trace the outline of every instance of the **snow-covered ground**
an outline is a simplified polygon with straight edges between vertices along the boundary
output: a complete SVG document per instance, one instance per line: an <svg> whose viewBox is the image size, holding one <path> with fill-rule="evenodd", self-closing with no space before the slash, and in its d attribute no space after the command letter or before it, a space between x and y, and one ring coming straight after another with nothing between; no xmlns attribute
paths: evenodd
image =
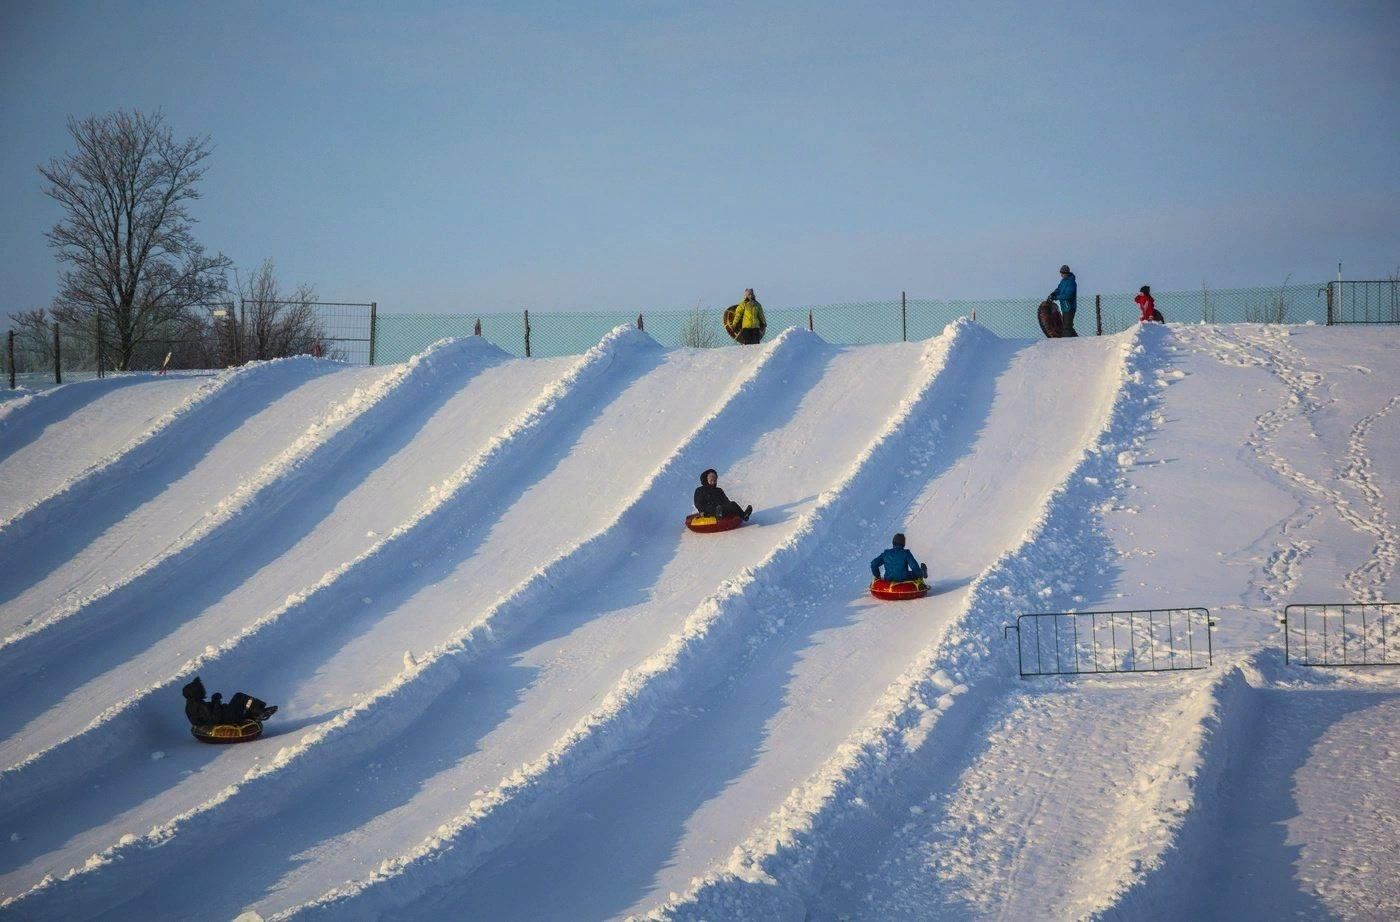
<svg viewBox="0 0 1400 922"><path fill-rule="evenodd" d="M1400 330L1254 326L1152 326L1109 337L1010 342L962 320L927 342L839 348L798 329L756 349L665 350L638 330L618 329L581 357L516 360L479 339L445 341L402 365L356 369L308 358L262 363L208 377L117 376L0 403L0 800L0 914L24 918L908 918L1400 918L1400 669L1322 670L1284 664L1279 618L1285 603L1400 599ZM1020 680L1005 626L1026 612L1207 606L1216 622L1212 667L1192 672ZM213 748L189 737L178 688L198 673L211 690L252 692L282 707L259 742ZM868 563L898 530L930 568L934 592L916 602L880 603L867 595ZM704 467L755 516L738 532L696 536L679 527Z"/></svg>

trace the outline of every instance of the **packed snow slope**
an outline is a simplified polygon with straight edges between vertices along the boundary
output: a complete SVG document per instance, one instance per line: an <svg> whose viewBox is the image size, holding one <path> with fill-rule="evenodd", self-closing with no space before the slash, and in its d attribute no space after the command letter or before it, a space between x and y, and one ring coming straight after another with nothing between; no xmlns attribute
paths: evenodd
<svg viewBox="0 0 1400 922"><path fill-rule="evenodd" d="M402 365L358 369L301 357L191 378L118 377L75 384L0 404L0 918L83 919L288 918L691 919L1400 917L1400 676L1381 668L1340 672L1284 664L1278 618L1285 603L1400 599L1400 330L1158 324L1110 337L1010 342L962 320L927 342L839 348L794 329L757 348L667 351L641 332L619 327L583 356L520 361L477 338L441 342ZM1021 680L1003 626L1026 612L1207 606L1218 624L1210 668L1184 673ZM189 736L179 688L196 675L227 696L242 689L281 706L258 742L207 747ZM926 599L888 604L868 596L869 563L899 530L932 574ZM707 467L754 517L741 530L702 536L682 529L699 473Z"/></svg>

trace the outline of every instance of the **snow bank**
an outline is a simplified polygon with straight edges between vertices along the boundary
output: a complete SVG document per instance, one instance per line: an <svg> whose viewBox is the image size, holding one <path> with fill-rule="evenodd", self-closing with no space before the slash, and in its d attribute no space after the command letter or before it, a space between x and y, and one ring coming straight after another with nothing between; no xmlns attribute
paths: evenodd
<svg viewBox="0 0 1400 922"><path fill-rule="evenodd" d="M534 811L543 809L548 796L561 790L635 737L684 684L702 674L742 641L744 630L764 608L761 599L770 591L777 576L799 566L833 521L854 514L856 501L869 489L889 479L902 462L908 433L958 376L946 372L980 343L995 339L985 330L960 319L929 344L921 360L923 372L911 392L894 410L880 433L859 455L841 481L820 497L790 537L703 602L663 648L623 676L600 704L538 759L520 767L493 790L477 795L464 813L441 825L436 835L408 853L386 861L369 877L334 889L320 899L291 910L282 916L338 916L347 912L374 915L409 902L445 877L458 876L476 863ZM784 336L811 336L795 329Z"/></svg>
<svg viewBox="0 0 1400 922"><path fill-rule="evenodd" d="M241 393L270 376L285 376L294 381L327 370L333 363L304 356L251 363L216 375L201 385L176 406L159 417L142 433L122 448L97 461L46 496L31 503L0 523L0 552L9 543L24 540L30 530L40 523L54 518L82 502L103 483L118 482L133 475L160 453L166 443L199 426L200 414L215 406L214 399L236 401ZM45 393L31 398L41 406Z"/></svg>
<svg viewBox="0 0 1400 922"><path fill-rule="evenodd" d="M1168 331L1141 327L1124 336L1117 387L1103 408L1101 430L1076 467L1043 502L1040 513L1019 544L974 580L960 622L892 685L864 728L847 739L823 769L796 790L770 819L733 853L726 868L697 880L689 892L658 907L651 917L685 919L713 917L800 917L833 853L840 850L842 825L858 817L903 759L919 749L942 717L975 681L1010 667L1000 629L1024 611L1043 610L1047 600L1040 595L1045 574L1082 566L1081 542L1100 504L1122 476L1117 454L1134 446L1145 427L1144 418L1156 394L1152 372L1164 359ZM979 686L977 694L994 693Z"/></svg>
<svg viewBox="0 0 1400 922"><path fill-rule="evenodd" d="M31 647L57 629L81 630L84 617L101 601L122 593L138 599L143 581L157 579L169 568L178 567L207 543L224 537L232 522L254 531L264 509L276 508L298 489L305 488L317 471L336 464L388 419L401 412L405 403L419 400L419 386L439 386L461 376L463 367L478 367L504 358L506 353L476 338L441 341L333 407L281 453L240 484L180 540L139 569L91 594L8 636L0 644L0 665L26 657ZM49 752L68 743L71 737L0 772L0 787L8 796L17 791L18 775L25 767L45 760ZM108 721L142 699L180 679L179 675L109 707L83 733L104 727ZM209 650L194 662L195 670L213 660ZM304 364L320 361L303 357L260 364L295 362ZM42 774L54 784L58 777L48 768ZM110 752L111 740L99 746L102 752Z"/></svg>
<svg viewBox="0 0 1400 922"><path fill-rule="evenodd" d="M582 356L566 375L542 392L528 409L475 456L433 488L430 499L418 512L353 560L348 561L217 647L212 646L180 668L176 674L105 710L80 733L0 773L0 791L15 800L37 796L89 768L122 733L121 724L139 724L141 707L171 697L191 676L215 667L226 657L252 643L275 645L288 642L290 632L311 630L318 620L336 615L336 592L357 597L380 580L383 568L402 558L405 565L421 553L417 543L420 536L448 528L443 519L475 491L491 491L490 478L508 476L515 458L531 449L554 419L586 411L595 404L594 393L623 350L660 350L659 345L643 332L621 325ZM27 905L78 906L98 892L139 892L142 878L133 869L144 860L154 868L176 860L176 835L215 834L236 802L242 820L271 811L295 786L350 751L373 746L406 725L437 695L432 680L455 677L456 663L441 654L425 657L377 692L283 749L269 762L251 770L240 783L223 789L205 802L138 837L115 844L62 878L48 878L17 898ZM94 874L121 863L123 874L118 881L99 882ZM332 740L342 744L318 762L313 759ZM468 348L498 351L480 340L467 340ZM434 664L451 666L451 673L428 669ZM445 349L456 341L444 341L437 346Z"/></svg>

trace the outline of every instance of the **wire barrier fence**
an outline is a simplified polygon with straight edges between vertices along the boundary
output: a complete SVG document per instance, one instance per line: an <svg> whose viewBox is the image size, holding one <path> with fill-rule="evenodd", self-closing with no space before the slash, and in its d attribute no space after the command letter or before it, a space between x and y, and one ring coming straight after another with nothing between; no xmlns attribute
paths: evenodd
<svg viewBox="0 0 1400 922"><path fill-rule="evenodd" d="M439 339L478 333L514 356L549 356L577 354L591 347L608 331L622 324L639 325L665 346L717 347L734 344L720 324L723 307L683 310L621 310L601 312L531 311L466 314L386 313L379 315L374 348L379 362L403 362ZM1035 312L1041 298L975 299L912 298L903 295L889 299L792 307L765 308L768 339L787 327L812 328L831 343L855 345L925 339L938 334L949 322L966 315L1007 339L1041 336ZM1285 284L1280 286L1153 293L1157 308L1169 322L1327 323L1326 287L1318 284ZM1080 295L1073 324L1078 335L1113 334L1136 325L1141 314L1132 294Z"/></svg>
<svg viewBox="0 0 1400 922"><path fill-rule="evenodd" d="M253 360L311 354L356 364L375 364L376 303L244 299L239 301L207 302L129 333L124 343L111 319L53 319L39 314L22 315L4 337L5 380L9 386L36 389L104 376L115 371L136 372L223 368Z"/></svg>
<svg viewBox="0 0 1400 922"><path fill-rule="evenodd" d="M14 329L5 364L14 386L40 387L102 375L112 370L209 369L290 354L318 354L357 365L403 362L442 338L480 335L516 356L556 356L582 353L619 324L640 325L663 345L709 348L734 344L721 325L722 308L582 312L380 313L376 302L266 301L244 300L204 304L139 335L123 349L110 322L29 322ZM935 335L956 318L969 317L1005 338L1040 337L1036 313L1040 298L970 299L911 298L903 294L888 299L765 309L768 339L788 327L812 328L830 343L849 345L921 340ZM1400 281L1391 280L1184 291L1154 292L1156 306L1168 322L1244 323L1400 323ZM1136 325L1141 314L1131 294L1081 295L1073 323L1077 335L1113 334Z"/></svg>
<svg viewBox="0 0 1400 922"><path fill-rule="evenodd" d="M1016 633L1019 672L1021 677L1204 670L1213 662L1211 631L1215 624L1206 608L1193 607L1145 610L1024 614L1018 617L1015 625L1005 625L1004 634Z"/></svg>
<svg viewBox="0 0 1400 922"><path fill-rule="evenodd" d="M1305 666L1333 667L1392 666L1400 664L1400 602L1334 603L1296 604L1287 606L1282 620L1285 643L1285 662Z"/></svg>

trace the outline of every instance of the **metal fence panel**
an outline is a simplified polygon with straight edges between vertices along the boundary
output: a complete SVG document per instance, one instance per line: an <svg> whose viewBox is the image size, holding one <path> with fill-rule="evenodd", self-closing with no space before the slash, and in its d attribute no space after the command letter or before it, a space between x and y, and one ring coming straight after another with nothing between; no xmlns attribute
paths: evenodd
<svg viewBox="0 0 1400 922"><path fill-rule="evenodd" d="M1184 671L1208 668L1212 661L1211 630L1215 624L1206 608L1195 607L1121 611L1034 613L1019 616L1015 625L1007 625L1006 632L1016 631L1019 670L1022 677L1064 675Z"/></svg>
<svg viewBox="0 0 1400 922"><path fill-rule="evenodd" d="M1285 642L1285 661L1296 665L1328 667L1391 666L1400 664L1400 602L1372 603L1303 603L1286 606L1283 621Z"/></svg>
<svg viewBox="0 0 1400 922"><path fill-rule="evenodd" d="M1325 290L1328 304L1328 323L1344 324L1400 323L1400 279L1373 281L1332 281Z"/></svg>

